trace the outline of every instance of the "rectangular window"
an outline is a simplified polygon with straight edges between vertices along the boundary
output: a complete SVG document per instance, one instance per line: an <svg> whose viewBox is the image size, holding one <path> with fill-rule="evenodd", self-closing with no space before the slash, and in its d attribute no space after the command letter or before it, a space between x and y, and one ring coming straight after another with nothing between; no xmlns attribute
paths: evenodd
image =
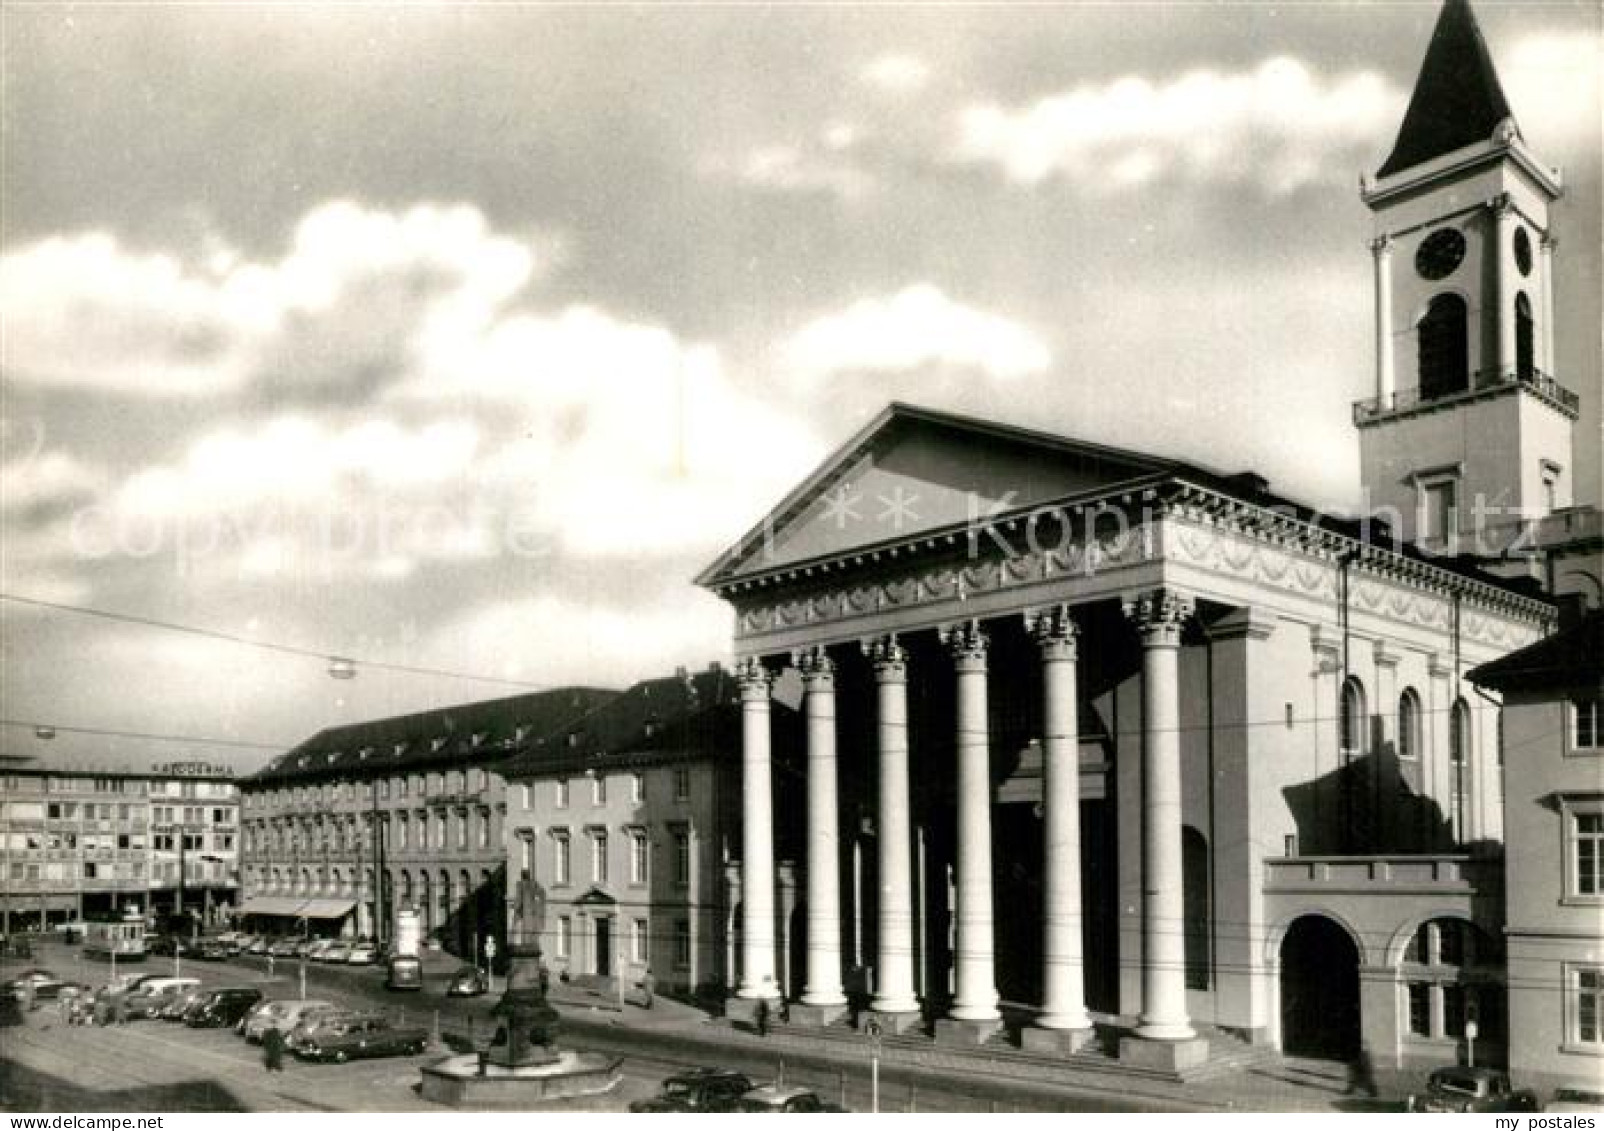
<svg viewBox="0 0 1604 1131"><path fill-rule="evenodd" d="M1604 813L1598 812L1572 813L1574 875L1572 887L1572 894L1592 896L1604 894Z"/></svg>
<svg viewBox="0 0 1604 1131"><path fill-rule="evenodd" d="M1574 721L1574 748L1580 750L1599 749L1604 742L1600 735L1604 733L1604 697L1597 696L1572 698L1571 704Z"/></svg>
<svg viewBox="0 0 1604 1131"><path fill-rule="evenodd" d="M682 767L674 769L674 792L675 800L681 802L688 801L691 796L691 772L689 768Z"/></svg>
<svg viewBox="0 0 1604 1131"><path fill-rule="evenodd" d="M1409 1032L1414 1035L1426 1037L1431 1036L1430 1001L1431 987L1428 983L1408 983L1409 1015Z"/></svg>
<svg viewBox="0 0 1604 1131"><path fill-rule="evenodd" d="M1442 986L1443 1002L1444 1036L1459 1038L1464 1037L1464 1024L1466 1017L1466 994L1464 986L1456 983L1447 983Z"/></svg>
<svg viewBox="0 0 1604 1131"><path fill-rule="evenodd" d="M569 807L570 795L569 783L567 779L560 779L555 782L555 795L554 804L556 808L562 809Z"/></svg>
<svg viewBox="0 0 1604 1131"><path fill-rule="evenodd" d="M638 804L643 803L645 792L645 776L639 772L631 774L631 803Z"/></svg>
<svg viewBox="0 0 1604 1131"><path fill-rule="evenodd" d="M675 871L674 875L675 883L683 885L689 885L692 869L690 835L687 830L679 830L674 833L675 845Z"/></svg>
<svg viewBox="0 0 1604 1131"><path fill-rule="evenodd" d="M594 882L605 883L608 879L608 834L604 831L599 830L592 834L593 859L592 864L592 878Z"/></svg>
<svg viewBox="0 0 1604 1131"><path fill-rule="evenodd" d="M572 940L572 923L569 916L558 916L557 925L557 931L555 947L557 956L561 958L567 958L571 956Z"/></svg>
<svg viewBox="0 0 1604 1131"><path fill-rule="evenodd" d="M645 833L639 831L630 833L631 847L631 860L630 879L632 884L645 884L648 879L649 842Z"/></svg>
<svg viewBox="0 0 1604 1131"><path fill-rule="evenodd" d="M459 850L464 850L468 848L469 840L469 831L468 827L470 819L469 814L463 813L458 815L456 845Z"/></svg>
<svg viewBox="0 0 1604 1131"><path fill-rule="evenodd" d="M554 884L567 884L571 882L571 841L566 832L554 836Z"/></svg>
<svg viewBox="0 0 1604 1131"><path fill-rule="evenodd" d="M649 961L649 927L648 920L636 917L633 921L632 940L632 961L639 963L645 963Z"/></svg>
<svg viewBox="0 0 1604 1131"><path fill-rule="evenodd" d="M478 848L485 849L490 848L490 839L491 821L488 812L480 812L478 822Z"/></svg>
<svg viewBox="0 0 1604 1131"><path fill-rule="evenodd" d="M1423 495L1424 511L1423 536L1426 541L1445 542L1457 532L1457 483L1453 479L1425 485Z"/></svg>
<svg viewBox="0 0 1604 1131"><path fill-rule="evenodd" d="M591 778L592 788L592 804L596 806L604 806L607 802L607 780L604 774L597 773Z"/></svg>
<svg viewBox="0 0 1604 1131"><path fill-rule="evenodd" d="M692 963L692 950L691 927L688 919L680 919L675 922L675 966L682 969L688 969Z"/></svg>
<svg viewBox="0 0 1604 1131"><path fill-rule="evenodd" d="M1574 1041L1580 1044L1594 1046L1596 1050L1604 1051L1604 969L1576 969L1572 973L1573 991Z"/></svg>

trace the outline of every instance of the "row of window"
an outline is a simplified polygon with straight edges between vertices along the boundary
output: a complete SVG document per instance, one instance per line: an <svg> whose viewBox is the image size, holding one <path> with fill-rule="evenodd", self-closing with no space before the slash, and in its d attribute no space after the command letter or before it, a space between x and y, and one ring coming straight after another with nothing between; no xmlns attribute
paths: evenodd
<svg viewBox="0 0 1604 1131"><path fill-rule="evenodd" d="M1429 400L1466 391L1470 388L1469 311L1465 298L1454 292L1444 292L1433 297L1416 328L1418 384L1421 400ZM1525 292L1517 292L1514 301L1516 341L1516 374L1521 378L1529 378L1536 373L1535 344L1531 303Z"/></svg>
<svg viewBox="0 0 1604 1131"><path fill-rule="evenodd" d="M301 807L344 800L357 800L359 789L365 801L369 789L379 798L465 794L471 792L487 792L491 786L491 773L483 767L383 777L367 782L352 780L288 787L257 793L248 793L245 798L246 807L251 809Z"/></svg>
<svg viewBox="0 0 1604 1131"><path fill-rule="evenodd" d="M673 923L672 945L673 949L672 961L677 969L689 969L692 964L692 938L691 925L689 919L676 919ZM630 921L629 937L630 961L641 964L651 962L649 920L637 917ZM567 915L559 915L556 920L554 945L555 957L566 960L576 957L573 918Z"/></svg>
<svg viewBox="0 0 1604 1131"><path fill-rule="evenodd" d="M247 828L247 844L249 851L260 853L373 851L372 821L351 816L324 821L305 818L291 824L252 825ZM389 846L394 851L432 848L445 849L449 840L459 850L467 850L471 845L482 850L490 849L496 838L493 818L489 809L475 809L459 816L452 836L450 814L443 812L432 816L427 810L418 810L415 814L395 813L393 821L380 822L393 829Z"/></svg>
<svg viewBox="0 0 1604 1131"><path fill-rule="evenodd" d="M692 775L689 767L675 767L672 776L673 801L689 802L692 792ZM593 807L605 806L608 802L609 776L597 773L588 775L590 803ZM645 774L634 772L626 775L631 804L643 804L647 797L647 780ZM557 779L551 783L553 808L568 809L572 803L571 780ZM536 783L526 783L521 786L523 807L530 810L536 803Z"/></svg>
<svg viewBox="0 0 1604 1131"><path fill-rule="evenodd" d="M0 842L8 854L38 851L73 851L96 852L119 850L130 851L145 851L148 847L158 852L176 852L180 850L178 837L169 832L141 833L85 833L53 832L8 832ZM197 833L182 835L182 850L198 852L208 851L231 852L235 850L235 836L231 833L215 833L210 837Z"/></svg>
<svg viewBox="0 0 1604 1131"><path fill-rule="evenodd" d="M530 836L522 838L521 873L533 879L549 881L554 887L573 883L572 833L567 828L550 829L553 846L553 865L551 875L543 878L537 875L534 838ZM652 849L651 839L645 829L629 829L626 834L628 842L628 883L639 885L650 882ZM610 856L611 837L606 829L590 829L586 834L590 841L590 882L608 883L611 877ZM693 847L689 830L673 830L673 883L689 885L693 870Z"/></svg>
<svg viewBox="0 0 1604 1131"><path fill-rule="evenodd" d="M47 881L66 882L78 879L111 879L144 880L146 865L143 861L125 862L115 862L49 863L43 864L12 861L9 866L9 878L14 881Z"/></svg>
<svg viewBox="0 0 1604 1131"><path fill-rule="evenodd" d="M0 775L0 791L8 794L31 793L82 793L134 795L168 795L186 798L233 798L238 788L230 782L185 779L179 780L122 778L118 777L45 776L16 774Z"/></svg>

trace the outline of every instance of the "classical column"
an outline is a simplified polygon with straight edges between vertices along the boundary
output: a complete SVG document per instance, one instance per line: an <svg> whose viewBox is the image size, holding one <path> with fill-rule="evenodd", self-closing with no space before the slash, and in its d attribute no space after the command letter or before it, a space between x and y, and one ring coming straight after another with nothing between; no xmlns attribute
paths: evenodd
<svg viewBox="0 0 1604 1131"><path fill-rule="evenodd" d="M885 1014L917 1014L920 1007L913 990L913 959L907 706L906 701L907 653L893 635L866 642L863 649L873 665L878 701L878 868L879 898L875 993L870 1008Z"/></svg>
<svg viewBox="0 0 1604 1131"><path fill-rule="evenodd" d="M943 630L942 637L952 652L956 671L956 709L957 817L955 995L949 1016L956 1021L991 1022L999 1018L995 973L991 840L991 792L987 706L987 639L973 620Z"/></svg>
<svg viewBox="0 0 1604 1131"><path fill-rule="evenodd" d="M837 728L834 665L825 649L818 646L800 654L796 659L804 683L807 750L807 933L806 982L800 1003L834 1015L846 1002L842 984L839 833L836 748Z"/></svg>
<svg viewBox="0 0 1604 1131"><path fill-rule="evenodd" d="M1540 264L1542 295L1543 324L1540 328L1540 343L1541 359L1539 363L1544 373L1550 377L1555 377L1554 344L1554 335L1557 324L1554 308L1553 281L1553 261L1558 242L1557 237L1545 233L1540 242Z"/></svg>
<svg viewBox="0 0 1604 1131"><path fill-rule="evenodd" d="M1042 1029L1082 1031L1089 1037L1091 1022L1085 1008L1081 891L1077 644L1076 627L1067 606L1059 606L1026 616L1041 653L1043 692L1043 797L1044 843L1043 1006L1034 1024Z"/></svg>
<svg viewBox="0 0 1604 1131"><path fill-rule="evenodd" d="M1511 247L1517 214L1508 194L1500 194L1491 204L1494 220L1494 241L1496 324L1496 357L1491 367L1498 375L1497 380L1503 380L1506 373L1513 379L1515 364L1515 325L1512 277L1514 270Z"/></svg>
<svg viewBox="0 0 1604 1131"><path fill-rule="evenodd" d="M1378 411L1384 412L1394 408L1395 380L1392 324L1392 281L1391 264L1393 241L1389 235L1383 234L1371 242L1374 270L1376 397Z"/></svg>
<svg viewBox="0 0 1604 1131"><path fill-rule="evenodd" d="M773 855L770 699L773 678L757 657L750 657L740 663L737 672L743 724L742 782L743 849L742 870L742 971L737 997L745 999L772 998L779 994L775 979L775 897Z"/></svg>
<svg viewBox="0 0 1604 1131"><path fill-rule="evenodd" d="M1149 1040L1182 1041L1195 1037L1186 1010L1180 766L1178 662L1181 629L1194 607L1190 597L1165 589L1156 589L1124 603L1125 612L1141 634L1143 650L1142 703L1143 729L1143 1008L1136 1034Z"/></svg>

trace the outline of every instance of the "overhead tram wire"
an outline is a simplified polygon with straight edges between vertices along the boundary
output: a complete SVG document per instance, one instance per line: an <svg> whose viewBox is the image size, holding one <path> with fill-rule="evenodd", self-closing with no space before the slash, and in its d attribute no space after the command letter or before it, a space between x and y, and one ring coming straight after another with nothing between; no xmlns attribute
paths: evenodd
<svg viewBox="0 0 1604 1131"><path fill-rule="evenodd" d="M281 752L290 748L294 743L268 743L239 739L226 739L189 735L160 734L101 728L71 726L54 723L4 718L0 720L0 726L26 727L37 732L42 728L55 732L127 739L185 743L200 746L234 747L248 749L277 751Z"/></svg>
<svg viewBox="0 0 1604 1131"><path fill-rule="evenodd" d="M1 592L0 600L33 607L191 635L282 654L316 659L332 666L350 665L339 678L346 678L363 668L516 687L532 691L555 690L557 685L481 675L451 670L358 658L341 652L320 650L259 639L207 628L181 624L138 615L121 613Z"/></svg>

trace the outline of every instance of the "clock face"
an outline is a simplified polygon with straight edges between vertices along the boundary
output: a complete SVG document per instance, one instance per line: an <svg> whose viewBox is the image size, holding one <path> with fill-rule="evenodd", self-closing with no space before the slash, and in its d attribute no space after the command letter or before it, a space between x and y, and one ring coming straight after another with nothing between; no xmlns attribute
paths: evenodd
<svg viewBox="0 0 1604 1131"><path fill-rule="evenodd" d="M1532 265L1532 250L1530 238L1525 228L1518 228L1515 233L1513 247L1516 264L1522 276L1529 275Z"/></svg>
<svg viewBox="0 0 1604 1131"><path fill-rule="evenodd" d="M1417 270L1422 277L1432 280L1442 279L1452 273L1462 262L1466 249L1466 242L1462 233L1455 229L1443 229L1433 233L1424 240L1417 250L1415 261Z"/></svg>

